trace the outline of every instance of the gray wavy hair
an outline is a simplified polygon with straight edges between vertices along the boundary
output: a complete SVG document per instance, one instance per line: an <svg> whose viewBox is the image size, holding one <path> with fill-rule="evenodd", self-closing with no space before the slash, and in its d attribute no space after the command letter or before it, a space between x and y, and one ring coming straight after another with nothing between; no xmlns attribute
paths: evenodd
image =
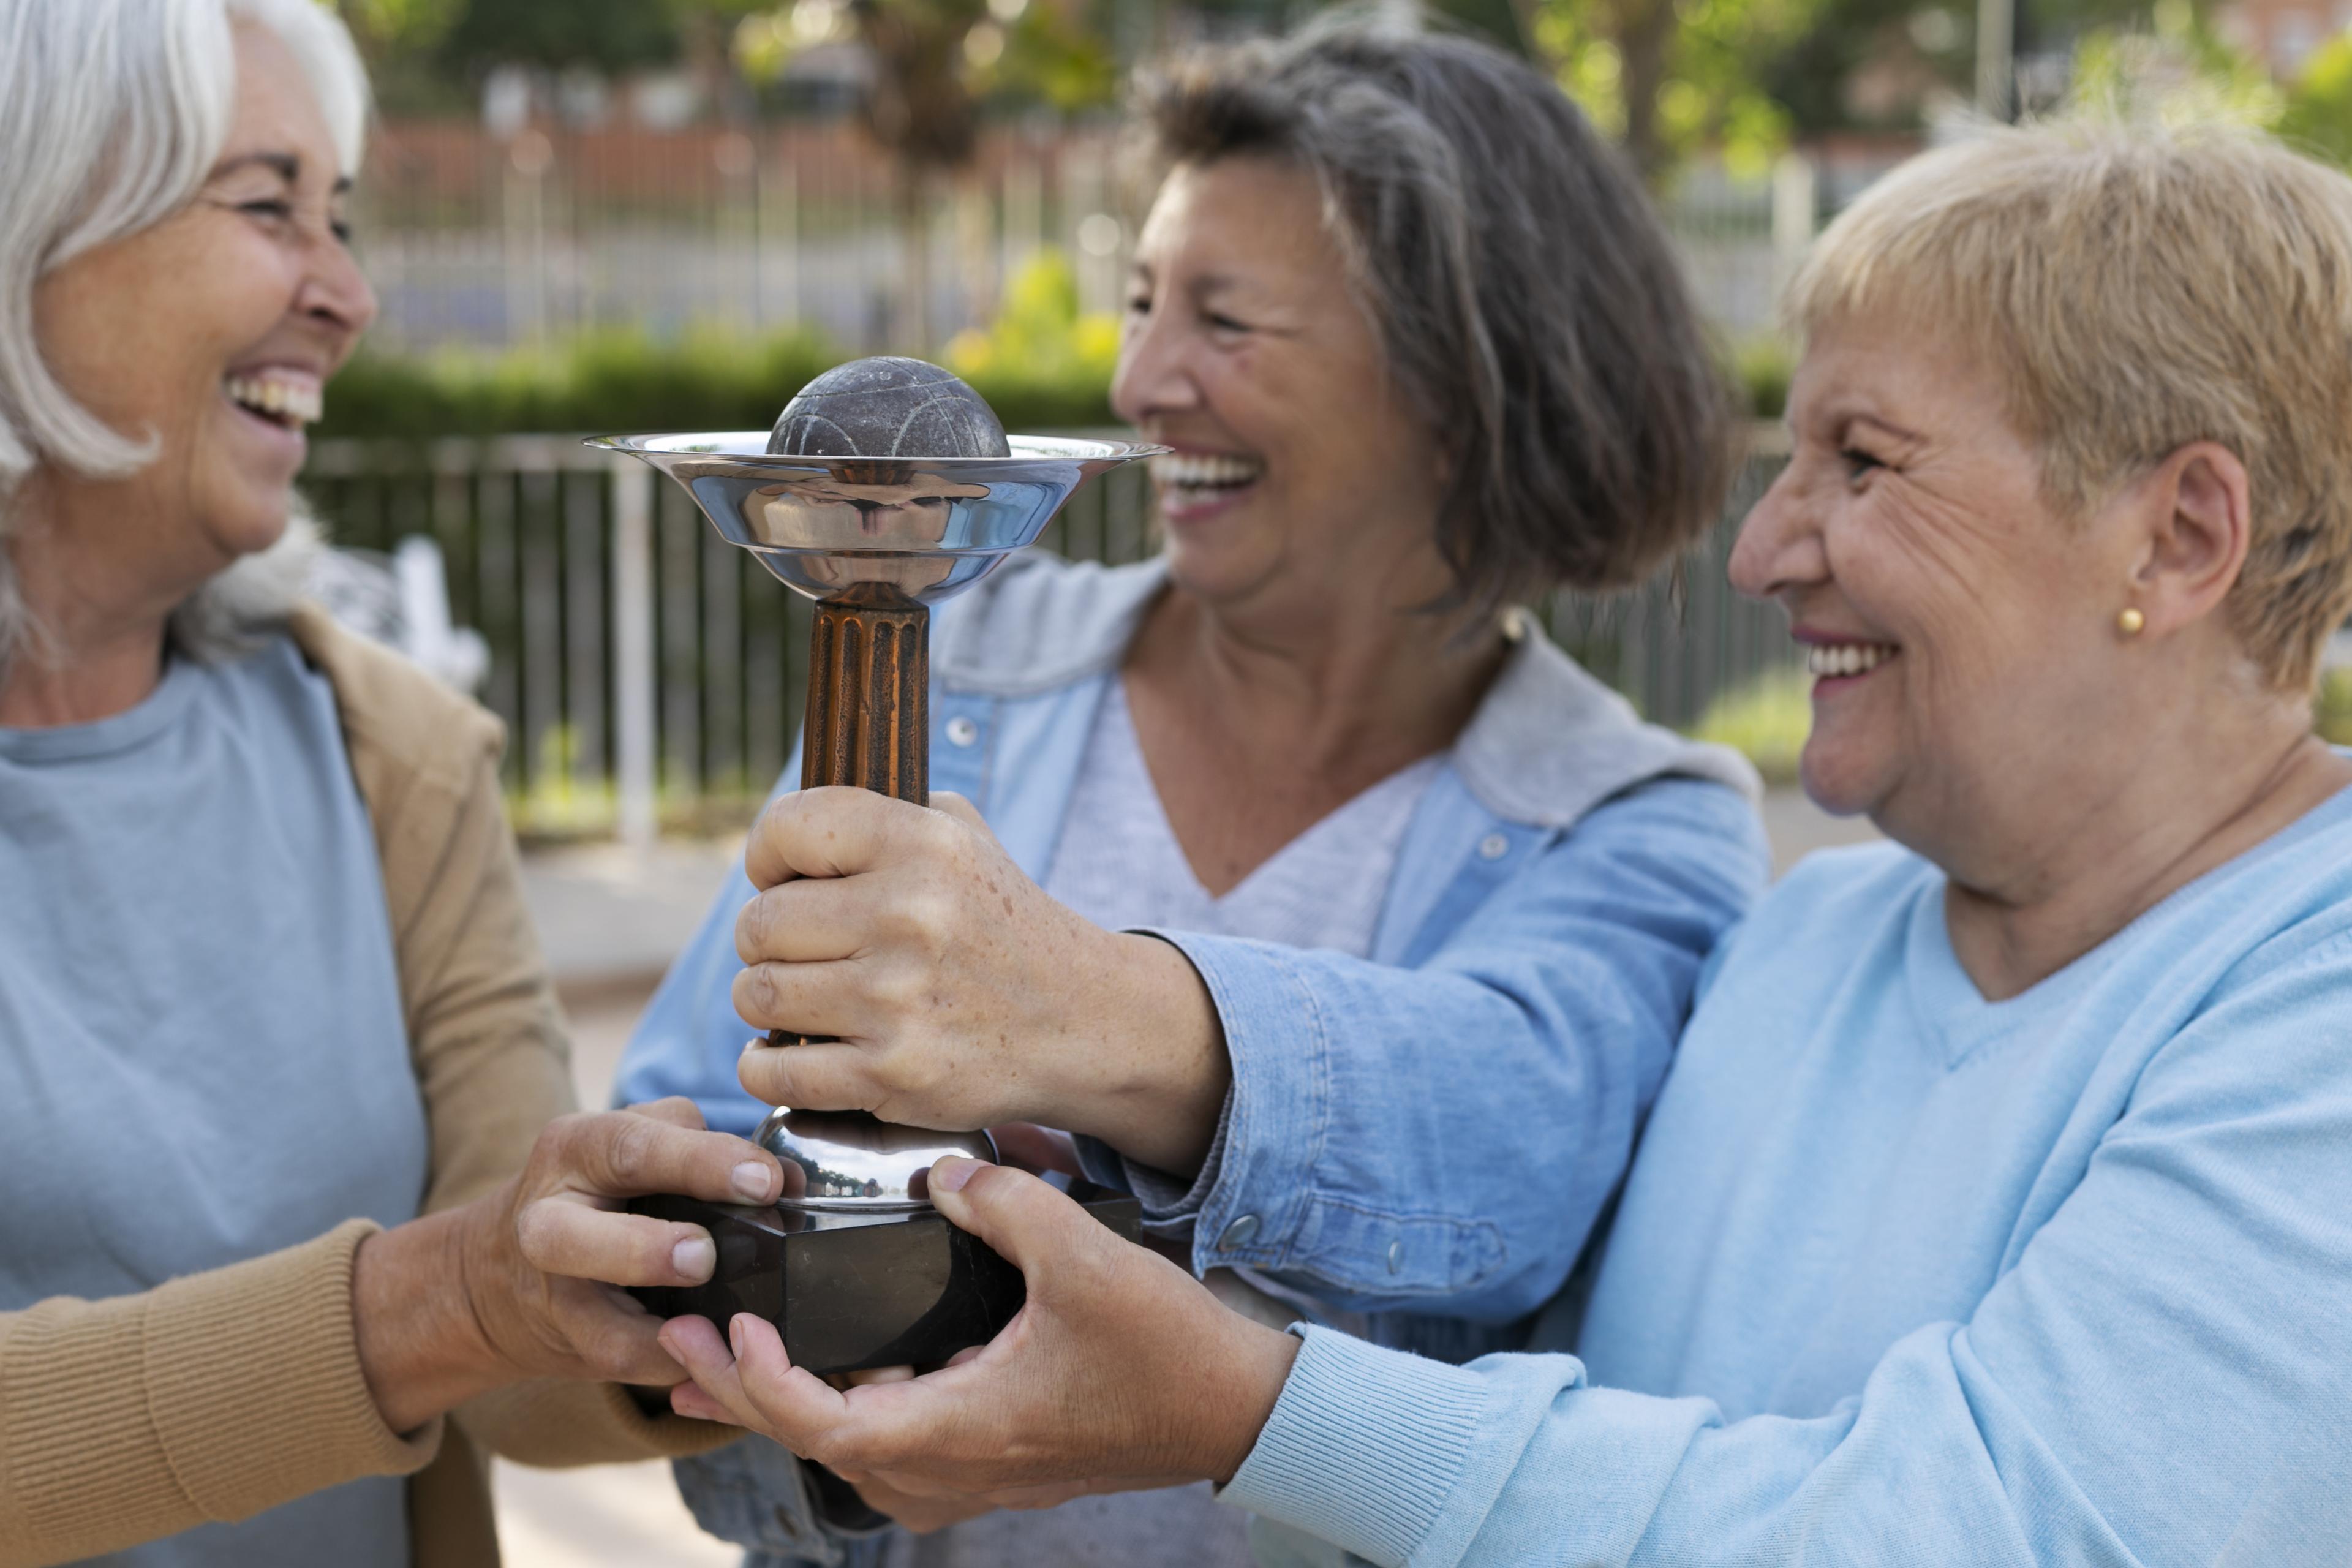
<svg viewBox="0 0 2352 1568"><path fill-rule="evenodd" d="M1395 379L1455 459L1436 539L1457 580L1448 601L1488 608L1567 586L1599 592L1632 586L1682 552L1719 518L1732 470L1733 402L1661 223L1632 170L1557 87L1524 63L1487 45L1360 13L1316 21L1287 39L1193 52L1139 79L1136 106L1148 163L1162 167L1249 154L1287 161L1312 174L1322 190L1323 221L1338 241Z"/></svg>
<svg viewBox="0 0 2352 1568"><path fill-rule="evenodd" d="M313 0L0 0L0 186L9 196L0 206L0 667L40 630L30 623L5 547L24 479L45 464L92 478L122 477L154 458L152 435L113 430L68 396L40 356L34 321L34 289L43 275L87 252L153 226L192 201L217 160L229 131L236 88L232 19L252 20L279 36L298 60L321 108L345 169L358 168L371 100L364 68L342 24ZM173 616L174 645L201 658L241 647L244 628L281 616L301 589L317 531L298 500L283 541L214 577Z"/></svg>

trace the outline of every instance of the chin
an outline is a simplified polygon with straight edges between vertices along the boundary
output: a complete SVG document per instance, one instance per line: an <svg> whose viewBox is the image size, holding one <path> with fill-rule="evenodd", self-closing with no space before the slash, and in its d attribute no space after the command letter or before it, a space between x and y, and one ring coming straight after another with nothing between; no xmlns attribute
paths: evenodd
<svg viewBox="0 0 2352 1568"><path fill-rule="evenodd" d="M250 500L234 506L211 510L203 521L203 534L221 554L233 561L263 553L279 544L289 531L292 510L290 492L281 492L270 500Z"/></svg>
<svg viewBox="0 0 2352 1568"><path fill-rule="evenodd" d="M1800 783L1807 797L1821 809L1837 817L1863 816L1874 807L1884 792L1875 775L1878 770L1848 752L1822 744L1818 736L1809 741L1800 757Z"/></svg>

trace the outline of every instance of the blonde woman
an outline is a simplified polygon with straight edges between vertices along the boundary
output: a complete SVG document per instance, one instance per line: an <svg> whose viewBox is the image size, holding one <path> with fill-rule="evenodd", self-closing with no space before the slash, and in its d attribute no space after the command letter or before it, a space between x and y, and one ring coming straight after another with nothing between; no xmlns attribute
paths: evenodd
<svg viewBox="0 0 2352 1568"><path fill-rule="evenodd" d="M461 1565L495 1563L483 1452L553 1464L694 1451L722 1430L662 1412L658 1390L679 1377L646 1318L593 1282L707 1278L708 1236L612 1212L616 1195L655 1189L760 1198L779 1184L773 1161L741 1141L705 1131L688 1106L571 1119L562 1033L522 907L496 782L497 723L413 668L295 604L304 541L289 533L290 488L324 387L375 311L344 242L341 210L365 121L366 82L341 26L310 0L0 0L0 1563Z"/></svg>

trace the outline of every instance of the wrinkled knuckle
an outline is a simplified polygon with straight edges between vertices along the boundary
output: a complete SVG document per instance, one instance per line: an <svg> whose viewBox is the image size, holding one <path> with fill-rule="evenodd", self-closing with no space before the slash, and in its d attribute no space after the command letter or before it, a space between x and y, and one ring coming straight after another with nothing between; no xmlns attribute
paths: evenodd
<svg viewBox="0 0 2352 1568"><path fill-rule="evenodd" d="M532 1267L545 1270L553 1258L560 1226L545 1201L527 1205L516 1215L514 1225L515 1242L519 1255Z"/></svg>
<svg viewBox="0 0 2352 1568"><path fill-rule="evenodd" d="M908 900L905 918L911 935L940 941L954 930L961 913L960 902L947 886L940 881L928 879L912 892Z"/></svg>
<svg viewBox="0 0 2352 1568"><path fill-rule="evenodd" d="M773 915L771 910L769 896L763 893L746 902L739 912L735 925L735 940L739 957L747 964L756 964L768 948L775 933Z"/></svg>
<svg viewBox="0 0 2352 1568"><path fill-rule="evenodd" d="M606 1131L605 1164L612 1176L625 1180L633 1179L648 1170L655 1163L663 1142L664 1124L644 1117L616 1117Z"/></svg>
<svg viewBox="0 0 2352 1568"><path fill-rule="evenodd" d="M779 991L774 975L765 963L754 963L738 975L733 984L734 999L739 1014L749 1021L772 1026L776 1021Z"/></svg>

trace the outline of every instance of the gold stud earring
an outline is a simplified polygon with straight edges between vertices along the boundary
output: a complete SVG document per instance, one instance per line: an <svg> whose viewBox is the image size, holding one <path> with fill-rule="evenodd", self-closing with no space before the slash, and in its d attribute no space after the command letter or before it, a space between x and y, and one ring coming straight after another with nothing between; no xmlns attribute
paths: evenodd
<svg viewBox="0 0 2352 1568"><path fill-rule="evenodd" d="M2126 637L2135 637L2141 632L2145 625L2144 614L2137 607L2126 607L2116 616L2117 630Z"/></svg>

